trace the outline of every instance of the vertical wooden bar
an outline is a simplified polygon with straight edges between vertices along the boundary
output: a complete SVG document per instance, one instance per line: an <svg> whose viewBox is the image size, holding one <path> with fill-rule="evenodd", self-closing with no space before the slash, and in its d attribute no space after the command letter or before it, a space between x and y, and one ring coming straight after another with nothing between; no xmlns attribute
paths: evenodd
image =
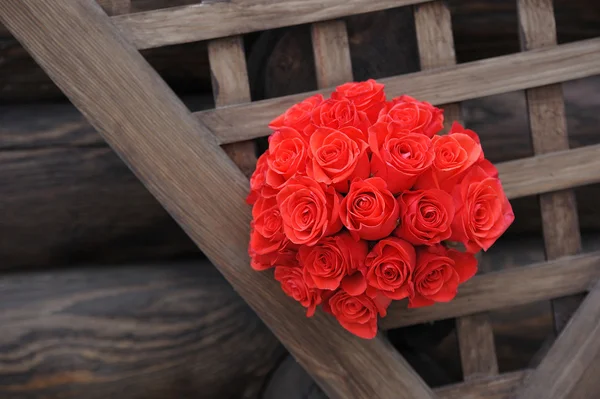
<svg viewBox="0 0 600 399"><path fill-rule="evenodd" d="M352 70L348 39L347 31L345 21L341 20L321 22L312 24L311 28L313 48L316 69L317 83L319 88L324 88L336 86L353 80Z"/></svg>
<svg viewBox="0 0 600 399"><path fill-rule="evenodd" d="M415 6L414 16L421 66L422 70L431 69L455 65L456 61L452 32L450 11L442 0ZM463 372L465 380L470 380L481 377L490 376L498 374L498 368L493 333L488 315L484 313L457 318L456 325ZM460 120L460 105L457 103L444 105L445 129L449 128L453 121Z"/></svg>
<svg viewBox="0 0 600 399"><path fill-rule="evenodd" d="M243 38L239 36L224 38L208 41L208 53L212 79L213 95L217 108L251 101L249 82L243 44ZM250 176L254 171L257 159L255 142L250 141L229 144L222 146L225 151L246 176Z"/></svg>
<svg viewBox="0 0 600 399"><path fill-rule="evenodd" d="M561 85L557 84L527 90L526 94L529 113L529 119L534 151L535 154L540 154L569 149L564 103ZM572 189L540 195L540 201L546 258L550 260L580 252L581 242L575 197ZM557 44L555 21L552 0L517 0L521 43L522 50L536 49ZM555 328L557 332L561 331L582 300L581 295L552 300Z"/></svg>

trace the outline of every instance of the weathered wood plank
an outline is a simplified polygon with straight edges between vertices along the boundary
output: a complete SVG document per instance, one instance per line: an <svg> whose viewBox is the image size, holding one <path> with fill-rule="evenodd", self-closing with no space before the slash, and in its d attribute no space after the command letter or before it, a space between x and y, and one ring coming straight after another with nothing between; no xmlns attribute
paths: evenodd
<svg viewBox="0 0 600 399"><path fill-rule="evenodd" d="M311 25L312 44L315 62L317 83L319 88L324 88L333 87L353 80L352 67L346 25L345 21L340 20L315 23Z"/></svg>
<svg viewBox="0 0 600 399"><path fill-rule="evenodd" d="M534 154L541 154L569 149L563 94L560 84L526 90L526 94L529 114L530 128L533 142ZM554 259L562 256L575 254L581 251L581 241L575 196L574 191L563 191L540 195L540 204L547 259ZM519 0L517 4L522 50L528 50L555 46L557 42L554 12L552 0ZM557 332L561 330L579 305L582 297L576 297L557 299L552 302L555 319L555 328Z"/></svg>
<svg viewBox="0 0 600 399"><path fill-rule="evenodd" d="M589 367L595 367L594 362L600 361L600 338L600 282L589 293L550 349L548 353L537 368L527 380L517 396L518 399L535 399L539 398L552 399L559 399L566 398ZM596 377L594 386L600 386L600 382Z"/></svg>
<svg viewBox="0 0 600 399"><path fill-rule="evenodd" d="M395 328L430 321L439 320L530 303L583 292L589 289L591 284L600 277L600 251L586 254L569 257L565 257L555 260L523 267L488 273L475 277L461 286L457 296L452 302L435 304L433 306L415 309L407 309L404 302L393 303L388 312L388 316L380 321L380 325L385 329Z"/></svg>
<svg viewBox="0 0 600 399"><path fill-rule="evenodd" d="M535 50L429 71L424 71L380 80L386 87L386 92L391 98L404 93L438 105L531 88L600 74L600 38ZM227 143L251 139L268 135L269 131L266 127L271 120L291 106L310 95L318 92L328 95L331 90L320 90L312 92L259 101L246 105L228 107L223 109L202 111L196 114L217 137L220 143Z"/></svg>
<svg viewBox="0 0 600 399"><path fill-rule="evenodd" d="M245 54L241 35L227 38L211 40L208 44L208 53L211 72L214 99L217 108L237 104L250 102L251 98ZM224 145L223 148L236 165L241 169L245 176L250 177L255 168L257 159L256 152L256 145L252 140Z"/></svg>
<svg viewBox="0 0 600 399"><path fill-rule="evenodd" d="M421 69L424 70L452 66L456 64L450 11L445 3L440 0L414 6L414 14ZM498 367L494 343L494 338L489 318L485 313L461 317L456 320L456 325L463 376L466 381L476 378L498 374ZM448 130L453 122L462 120L460 103L444 104L444 121L445 129Z"/></svg>
<svg viewBox="0 0 600 399"><path fill-rule="evenodd" d="M9 0L0 3L0 19L26 48L118 153L135 171L137 175L282 342L312 375L330 396L348 398L432 398L433 394L399 354L395 352L381 339L365 341L346 332L330 317L321 313L310 319L305 318L301 308L288 299L268 273L257 273L250 268L246 250L249 233L250 212L244 201L248 188L248 181L220 148L208 129L197 121L130 43L124 40L104 12L91 0L40 3L34 0ZM324 333L330 339L322 340Z"/></svg>
<svg viewBox="0 0 600 399"><path fill-rule="evenodd" d="M129 12L131 8L131 0L97 0L98 4L106 11L108 15L117 15L124 14Z"/></svg>
<svg viewBox="0 0 600 399"><path fill-rule="evenodd" d="M133 398L193 397L198 398L256 398L263 382L285 352L275 337L208 261L195 262L125 265L105 265L68 270L4 275L0 284L0 397L15 399L50 397L99 399L108 397Z"/></svg>
<svg viewBox="0 0 600 399"><path fill-rule="evenodd" d="M530 372L529 370L504 373L497 376L479 379L455 385L434 389L440 399L511 399L518 388L523 384Z"/></svg>
<svg viewBox="0 0 600 399"><path fill-rule="evenodd" d="M373 0L366 2L359 0L254 0L250 1L212 2L113 17L113 22L134 45L141 49L216 38L282 27L322 21L397 7L421 3L428 0ZM204 29L197 29L200 25Z"/></svg>

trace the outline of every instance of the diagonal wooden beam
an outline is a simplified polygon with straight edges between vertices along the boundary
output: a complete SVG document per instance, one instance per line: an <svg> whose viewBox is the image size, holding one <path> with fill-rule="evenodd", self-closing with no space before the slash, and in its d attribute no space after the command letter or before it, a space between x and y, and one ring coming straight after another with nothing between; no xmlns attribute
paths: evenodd
<svg viewBox="0 0 600 399"><path fill-rule="evenodd" d="M387 398L426 399L434 397L431 391L408 365L404 359L381 339L362 340L344 331L332 318L320 313L312 319L305 319L301 308L283 294L269 273L257 273L251 270L246 252L249 230L250 212L244 201L248 188L248 181L223 151L208 129L195 118L131 44L122 37L109 18L93 0L50 1L26 0L2 0L0 4L0 19L130 167L276 335L332 398Z"/></svg>
<svg viewBox="0 0 600 399"><path fill-rule="evenodd" d="M596 362L600 362L600 341L600 282L598 282L588 295L560 335L545 358L527 381L517 396L518 399L566 399L574 388L576 384L588 368L597 366ZM600 380L596 379L596 385L600 384Z"/></svg>

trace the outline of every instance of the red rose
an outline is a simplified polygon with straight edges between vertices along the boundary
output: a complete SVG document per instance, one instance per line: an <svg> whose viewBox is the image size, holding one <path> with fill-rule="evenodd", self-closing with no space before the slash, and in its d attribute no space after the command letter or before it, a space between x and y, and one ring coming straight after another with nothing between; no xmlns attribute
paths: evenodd
<svg viewBox="0 0 600 399"><path fill-rule="evenodd" d="M385 100L384 85L379 83L372 79L362 82L354 82L348 83L338 86L330 97L335 100L347 99L353 103L358 111L364 112L371 123L376 121L380 111L385 105Z"/></svg>
<svg viewBox="0 0 600 399"><path fill-rule="evenodd" d="M282 127L271 136L269 138L269 154L267 158L267 162L269 167L266 173L266 183L274 189L281 189L287 180L295 176L301 176L306 174L306 165L309 151L306 140L294 129L286 127Z"/></svg>
<svg viewBox="0 0 600 399"><path fill-rule="evenodd" d="M327 127L339 130L344 127L351 126L359 129L363 133L365 142L366 141L368 129L370 123L365 113L361 111L357 111L356 106L350 101L344 98L339 100L333 99L329 99L323 102L312 111L311 125L305 129L305 134L310 135L315 130L320 127Z"/></svg>
<svg viewBox="0 0 600 399"><path fill-rule="evenodd" d="M331 187L324 189L324 186L308 177L298 177L290 180L278 194L277 201L283 221L284 231L286 235L293 243L301 245L313 245L325 236L335 234L343 227L339 218L340 202L340 195Z"/></svg>
<svg viewBox="0 0 600 399"><path fill-rule="evenodd" d="M345 329L362 338L371 339L375 337L377 333L377 315L384 317L391 300L380 295L375 298L371 298L365 294L354 296L350 295L342 290L338 290L329 300L323 303L323 309L328 312L334 315L338 321Z"/></svg>
<svg viewBox="0 0 600 399"><path fill-rule="evenodd" d="M264 254L277 251L283 247L287 240L283 231L282 221L279 209L275 198L268 198L260 197L253 208L253 214L252 231L250 243L253 252L259 254Z"/></svg>
<svg viewBox="0 0 600 399"><path fill-rule="evenodd" d="M417 263L413 274L414 290L414 294L409 301L409 308L414 308L432 305L436 302L447 302L451 300L456 296L458 285L474 276L477 270L477 260L472 254L464 253L451 249L447 249L440 245L428 247L420 247L417 251Z"/></svg>
<svg viewBox="0 0 600 399"><path fill-rule="evenodd" d="M452 196L446 192L438 189L410 191L405 192L398 198L400 210L401 223L394 232L395 235L406 240L414 245L431 245L439 243L451 237L451 225L454 217L455 209Z"/></svg>
<svg viewBox="0 0 600 399"><path fill-rule="evenodd" d="M369 161L367 151L368 145L363 139L362 133L354 127L344 127L339 130L323 127L316 130L310 139L311 159L307 168L307 174L319 182L327 184L333 184L337 191L348 192L349 181L357 177L368 178L370 171Z"/></svg>
<svg viewBox="0 0 600 399"><path fill-rule="evenodd" d="M476 252L482 249L487 250L506 230L514 220L512 208L502 188L500 180L491 176L480 166L474 166L454 189L453 195L456 206L456 214L452 226L452 240L463 242L469 252Z"/></svg>
<svg viewBox="0 0 600 399"><path fill-rule="evenodd" d="M414 247L409 243L398 238L392 237L381 240L378 242L367 256L365 263L367 268L367 272L366 276L369 287L366 292L373 297L373 290L377 290L389 298L399 300L407 297L412 294L412 273L416 263L416 255Z"/></svg>
<svg viewBox="0 0 600 399"><path fill-rule="evenodd" d="M435 136L432 140L435 157L431 169L421 177L417 183L417 188L440 188L446 191L451 192L454 187L464 175L468 169L476 163L483 160L483 152L480 144L473 138L471 134L459 133L452 131L447 135L441 136ZM456 124L452 128L460 127L460 125Z"/></svg>
<svg viewBox="0 0 600 399"><path fill-rule="evenodd" d="M250 192L246 200L247 204L253 205L258 199L262 194L261 192L264 186L265 188L266 177L266 173L268 169L267 156L268 158L268 150L258 158L256 168L252 175L250 179Z"/></svg>
<svg viewBox="0 0 600 399"><path fill-rule="evenodd" d="M390 133L385 123L377 123L369 129L369 145L373 153L371 161L371 174L382 178L387 182L389 190L396 195L411 188L422 174L430 168L434 159L434 154L432 150L431 141L427 136L421 134L396 132Z"/></svg>
<svg viewBox="0 0 600 399"><path fill-rule="evenodd" d="M438 132L443 129L443 110L434 106L427 102L418 101L408 95L403 95L386 104L386 107L379 113L378 122L383 122L389 124L389 129L395 131L406 131L416 133L423 134L431 138Z"/></svg>
<svg viewBox="0 0 600 399"><path fill-rule="evenodd" d="M322 299L320 290L313 288L309 288L304 281L302 269L297 266L277 266L275 269L274 276L277 281L280 282L282 290L289 296L293 298L306 308L307 308L306 316L310 317L314 315L317 306L321 303Z"/></svg>
<svg viewBox="0 0 600 399"><path fill-rule="evenodd" d="M303 134L306 127L309 126L311 119L311 114L314 108L323 102L323 96L320 94L316 94L291 107L283 114L279 116L269 123L269 127L274 130L278 130L283 127L289 127L294 129Z"/></svg>
<svg viewBox="0 0 600 399"><path fill-rule="evenodd" d="M358 179L352 182L349 192L342 202L340 210L340 214L342 222L356 241L360 238L367 240L377 240L388 236L395 228L398 222L399 208L397 202L392 194L387 188L385 181L377 177L361 180Z"/></svg>
<svg viewBox="0 0 600 399"><path fill-rule="evenodd" d="M259 251L262 253L257 253L252 246L252 240L249 246L248 252L251 258L251 266L254 270L261 271L271 268L277 265L282 265L290 264L296 261L297 253L297 246L293 244L288 240L286 239L284 244L277 250L273 252L269 252Z"/></svg>
<svg viewBox="0 0 600 399"><path fill-rule="evenodd" d="M349 292L357 294L364 292L366 285L358 270L363 264L368 251L368 245L366 241L355 242L348 232L342 232L334 236L325 237L313 246L301 245L298 255L300 265L304 267L305 279L309 285L326 290L334 290L340 287L340 283ZM356 272L357 276L349 277Z"/></svg>

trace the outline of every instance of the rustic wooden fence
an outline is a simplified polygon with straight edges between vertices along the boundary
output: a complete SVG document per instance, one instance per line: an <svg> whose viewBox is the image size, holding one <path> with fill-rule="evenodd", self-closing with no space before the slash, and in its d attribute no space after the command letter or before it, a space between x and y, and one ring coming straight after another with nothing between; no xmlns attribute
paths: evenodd
<svg viewBox="0 0 600 399"><path fill-rule="evenodd" d="M563 81L600 74L600 38L557 46L552 0L517 0L522 53L458 65L455 61L450 13L442 1L410 0L235 0L129 14L129 0L102 0L103 9L92 0L57 2L30 0L1 0L0 18L164 206L283 343L332 398L507 398L582 398L599 384L597 376L600 366L600 287L594 283L600 275L600 253L582 253L575 200L570 188L600 181L600 145L569 150L561 87ZM242 39L243 33L311 22L318 85L323 90L353 78L345 23L335 18L401 6L413 6L422 72L384 79L387 92L393 96L406 93L445 107L448 119L460 118L460 101L511 91L526 90L535 156L498 165L509 198L540 194L547 262L478 276L464 285L454 302L421 309L392 308L381 324L384 329L456 317L465 383L434 390L429 388L382 336L368 342L344 332L330 317L322 314L307 320L294 302L287 299L268 274L252 272L246 252L250 214L244 199L248 189L247 176L256 161L252 139L267 135L266 123L307 94L251 102ZM492 332L486 311L538 301L552 300L558 338L535 370L499 375ZM216 109L191 114L139 53L140 49L208 39Z"/></svg>

